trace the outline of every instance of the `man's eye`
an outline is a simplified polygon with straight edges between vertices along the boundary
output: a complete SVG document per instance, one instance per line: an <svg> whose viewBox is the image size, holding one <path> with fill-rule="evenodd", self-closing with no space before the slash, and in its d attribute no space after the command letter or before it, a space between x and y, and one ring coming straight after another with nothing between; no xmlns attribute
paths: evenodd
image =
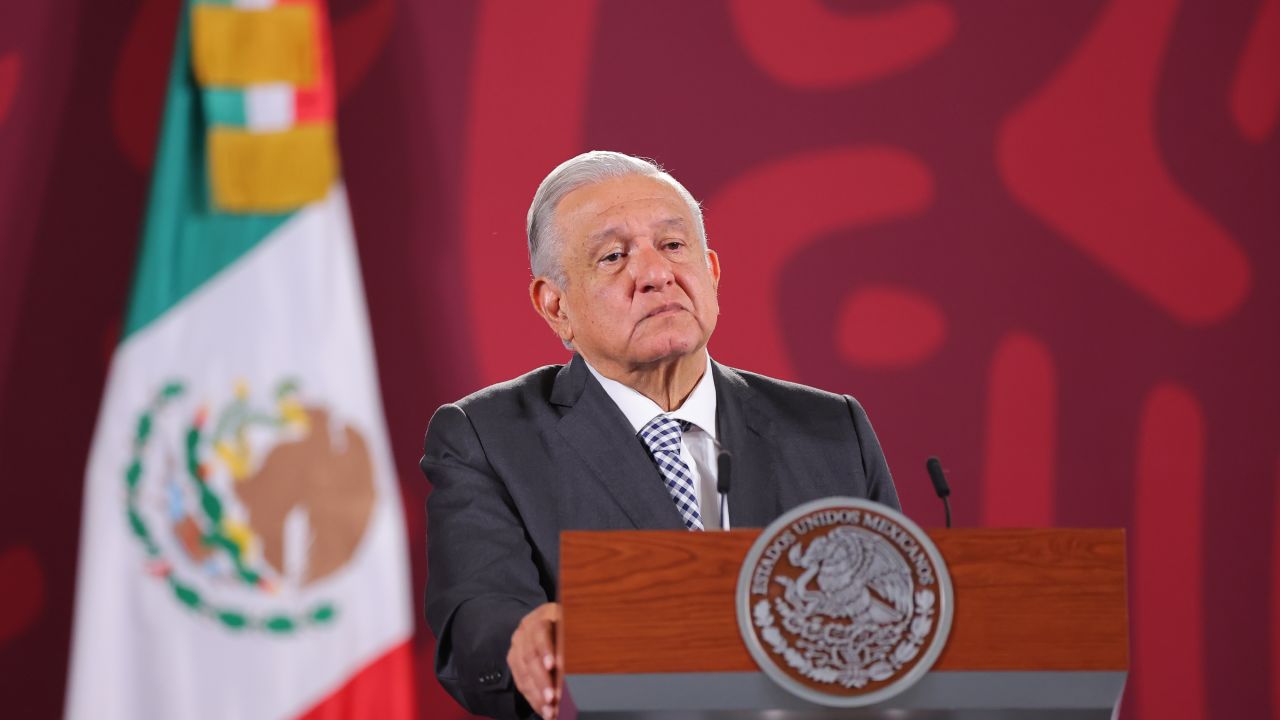
<svg viewBox="0 0 1280 720"><path fill-rule="evenodd" d="M669 250L677 250L682 248L686 245L683 241L677 240L669 240L664 243L664 247Z"/></svg>
<svg viewBox="0 0 1280 720"><path fill-rule="evenodd" d="M623 252L613 252L601 258L601 262L606 263L615 263L621 260L623 256Z"/></svg>

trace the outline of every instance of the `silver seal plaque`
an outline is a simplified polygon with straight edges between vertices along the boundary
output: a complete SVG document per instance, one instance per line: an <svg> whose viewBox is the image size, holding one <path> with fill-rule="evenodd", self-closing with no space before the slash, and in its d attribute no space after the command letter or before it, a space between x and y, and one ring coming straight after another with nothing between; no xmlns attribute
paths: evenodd
<svg viewBox="0 0 1280 720"><path fill-rule="evenodd" d="M784 688L805 700L829 706L850 707L879 703L909 688L930 669L945 645L952 619L954 599L950 577L935 545L917 525L896 510L863 499L836 497L803 504L780 517L765 529L749 551L739 577L736 601L738 622L746 646L761 670Z"/></svg>

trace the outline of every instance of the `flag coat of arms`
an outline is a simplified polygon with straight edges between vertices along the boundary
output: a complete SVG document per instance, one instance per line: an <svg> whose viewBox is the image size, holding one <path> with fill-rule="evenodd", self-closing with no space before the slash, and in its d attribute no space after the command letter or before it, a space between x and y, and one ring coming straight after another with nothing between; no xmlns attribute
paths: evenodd
<svg viewBox="0 0 1280 720"><path fill-rule="evenodd" d="M68 718L157 718L404 717L414 714L409 641L413 630L402 509L385 427L356 252L337 160L332 64L324 5L316 0L183 3L141 245L121 341L114 354L87 469L67 710Z"/></svg>

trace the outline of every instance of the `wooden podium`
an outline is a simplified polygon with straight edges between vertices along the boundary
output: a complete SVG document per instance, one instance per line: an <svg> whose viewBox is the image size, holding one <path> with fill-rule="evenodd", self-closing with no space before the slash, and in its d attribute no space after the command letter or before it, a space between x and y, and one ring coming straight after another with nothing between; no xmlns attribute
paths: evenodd
<svg viewBox="0 0 1280 720"><path fill-rule="evenodd" d="M740 567L759 530L694 533L679 531L564 532L561 543L562 645L567 686L582 716L631 717L902 718L1109 718L1117 710L1129 667L1124 530L953 529L928 531L948 566L955 591L955 611L948 643L931 670L908 690L880 704L854 709L824 708L790 694L761 672L743 644L735 614L735 593Z"/></svg>

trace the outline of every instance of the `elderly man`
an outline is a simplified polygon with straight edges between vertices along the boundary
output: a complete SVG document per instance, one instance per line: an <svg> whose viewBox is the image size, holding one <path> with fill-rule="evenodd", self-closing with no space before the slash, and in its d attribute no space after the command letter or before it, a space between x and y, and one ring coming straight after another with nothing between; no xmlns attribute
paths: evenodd
<svg viewBox="0 0 1280 720"><path fill-rule="evenodd" d="M436 671L443 686L470 711L499 717L555 716L560 700L556 638L559 534L566 529L652 528L710 530L729 526L761 526L800 503L832 495L856 495L899 506L890 472L864 411L854 399L721 366L710 359L706 347L717 322L720 260L707 246L700 206L680 183L649 161L613 152L589 152L560 164L539 186L528 215L528 246L534 278L529 289L534 309L574 354L568 365L544 367L440 408L429 424L421 466L433 487L428 502L429 573L426 614L437 641ZM732 501L721 518L715 457L722 448L733 455Z"/></svg>

